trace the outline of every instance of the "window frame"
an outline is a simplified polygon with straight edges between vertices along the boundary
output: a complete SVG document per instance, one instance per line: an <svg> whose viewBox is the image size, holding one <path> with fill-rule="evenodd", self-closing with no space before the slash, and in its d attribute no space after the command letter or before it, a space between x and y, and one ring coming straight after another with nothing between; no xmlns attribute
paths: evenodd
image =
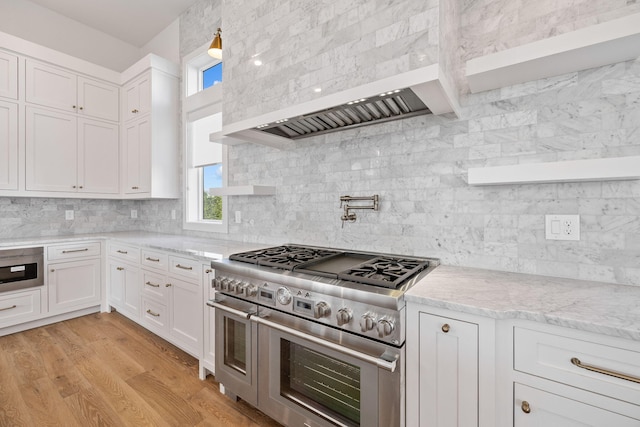
<svg viewBox="0 0 640 427"><path fill-rule="evenodd" d="M208 43L182 58L184 80L182 90L182 133L184 152L183 164L184 168L184 204L183 229L188 230L221 233L228 233L229 217L228 200L227 196L222 196L222 221L203 219L203 171L201 167L192 168L190 164L191 160L190 123L213 114L221 113L222 107L222 83L218 84L202 90L203 81L202 72L222 61L209 57L207 53ZM227 187L228 173L228 151L227 146L222 144L222 188Z"/></svg>

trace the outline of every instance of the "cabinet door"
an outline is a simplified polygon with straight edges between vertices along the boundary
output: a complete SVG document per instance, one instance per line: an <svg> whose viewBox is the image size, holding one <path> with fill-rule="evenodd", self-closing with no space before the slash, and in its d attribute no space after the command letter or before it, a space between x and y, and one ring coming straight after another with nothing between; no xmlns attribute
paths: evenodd
<svg viewBox="0 0 640 427"><path fill-rule="evenodd" d="M6 52L0 51L0 96L12 99L18 99L18 58L14 55L10 54Z"/></svg>
<svg viewBox="0 0 640 427"><path fill-rule="evenodd" d="M634 419L591 405L516 383L515 388L514 427L582 427L595 426L636 427L640 424L640 420Z"/></svg>
<svg viewBox="0 0 640 427"><path fill-rule="evenodd" d="M118 135L119 129L118 125L79 118L78 123L78 187L80 192L87 192L109 194L115 194L119 192L119 152Z"/></svg>
<svg viewBox="0 0 640 427"><path fill-rule="evenodd" d="M129 120L136 119L149 112L151 107L151 73L145 73L144 75L124 87L124 119Z"/></svg>
<svg viewBox="0 0 640 427"><path fill-rule="evenodd" d="M119 310L124 314L134 319L139 319L140 295L138 280L139 272L138 268L129 265L116 260L109 260L109 304Z"/></svg>
<svg viewBox="0 0 640 427"><path fill-rule="evenodd" d="M87 116L113 121L115 122L119 120L119 91L118 87L101 82L82 77L78 77L78 106L79 112Z"/></svg>
<svg viewBox="0 0 640 427"><path fill-rule="evenodd" d="M189 348L200 359L202 351L201 349L203 321L202 317L203 307L203 300L201 290L201 286L171 277L169 280L171 284L170 303L170 332L171 336Z"/></svg>
<svg viewBox="0 0 640 427"><path fill-rule="evenodd" d="M101 264L99 259L93 259L71 262L49 264L48 280L49 294L49 307L52 312L56 312L67 311L72 308L75 309L99 304L101 297Z"/></svg>
<svg viewBox="0 0 640 427"><path fill-rule="evenodd" d="M150 192L151 178L151 124L149 118L144 118L127 125L124 132L125 160L124 159L126 175L124 192L129 194Z"/></svg>
<svg viewBox="0 0 640 427"><path fill-rule="evenodd" d="M76 86L77 84L77 76L67 71L31 60L26 60L26 72L25 93L27 102L74 112L78 111Z"/></svg>
<svg viewBox="0 0 640 427"><path fill-rule="evenodd" d="M0 189L5 190L18 190L18 123L17 104L0 101Z"/></svg>
<svg viewBox="0 0 640 427"><path fill-rule="evenodd" d="M449 427L460 426L478 426L478 326L475 324L424 313L420 313L419 373L419 426Z"/></svg>
<svg viewBox="0 0 640 427"><path fill-rule="evenodd" d="M204 319L203 356L207 369L213 372L215 364L215 314L213 308L205 306L203 315ZM210 300L215 298L215 291L212 286L212 281L215 275L213 269L209 266L203 266L203 282L205 294L205 300Z"/></svg>
<svg viewBox="0 0 640 427"><path fill-rule="evenodd" d="M77 119L73 116L61 113L27 107L26 112L26 189L38 191L64 191L69 192L76 191L77 181Z"/></svg>

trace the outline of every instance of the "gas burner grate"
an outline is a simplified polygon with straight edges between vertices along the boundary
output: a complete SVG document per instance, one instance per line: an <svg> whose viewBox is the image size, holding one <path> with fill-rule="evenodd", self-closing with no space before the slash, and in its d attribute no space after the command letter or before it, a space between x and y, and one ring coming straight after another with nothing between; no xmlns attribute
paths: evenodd
<svg viewBox="0 0 640 427"><path fill-rule="evenodd" d="M318 248L290 245L281 246L230 255L230 260L240 261L265 266L288 270L292 270L296 267L304 263L321 259L339 254L341 252Z"/></svg>
<svg viewBox="0 0 640 427"><path fill-rule="evenodd" d="M363 263L345 271L338 273L338 278L351 281L377 286L389 288L396 288L413 275L425 269L429 265L428 261L404 258L382 257L378 257Z"/></svg>

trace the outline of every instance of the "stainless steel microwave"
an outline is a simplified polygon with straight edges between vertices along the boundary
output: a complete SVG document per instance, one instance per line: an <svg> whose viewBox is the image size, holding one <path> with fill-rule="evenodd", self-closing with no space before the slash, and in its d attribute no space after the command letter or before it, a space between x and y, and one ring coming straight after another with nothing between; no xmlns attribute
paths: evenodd
<svg viewBox="0 0 640 427"><path fill-rule="evenodd" d="M30 248L8 249L0 249L0 292L4 292L44 285L43 268L43 247L32 247Z"/></svg>

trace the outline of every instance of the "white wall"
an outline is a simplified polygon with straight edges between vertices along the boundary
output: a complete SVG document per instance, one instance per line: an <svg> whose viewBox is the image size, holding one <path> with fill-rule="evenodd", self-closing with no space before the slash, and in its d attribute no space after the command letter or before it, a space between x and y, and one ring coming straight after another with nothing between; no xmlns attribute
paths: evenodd
<svg viewBox="0 0 640 427"><path fill-rule="evenodd" d="M136 47L92 28L35 4L25 0L1 0L0 5L0 30L24 39L88 61L116 71L122 71L135 62L141 57L140 50Z"/></svg>
<svg viewBox="0 0 640 427"><path fill-rule="evenodd" d="M153 53L177 63L180 63L179 50L179 19L177 19L144 46L139 48L109 35L26 0L0 0L0 31L67 54L116 71L123 71L149 53Z"/></svg>
<svg viewBox="0 0 640 427"><path fill-rule="evenodd" d="M150 53L155 54L178 64L180 63L179 30L179 19L176 19L153 39L140 49L140 57L143 57Z"/></svg>

